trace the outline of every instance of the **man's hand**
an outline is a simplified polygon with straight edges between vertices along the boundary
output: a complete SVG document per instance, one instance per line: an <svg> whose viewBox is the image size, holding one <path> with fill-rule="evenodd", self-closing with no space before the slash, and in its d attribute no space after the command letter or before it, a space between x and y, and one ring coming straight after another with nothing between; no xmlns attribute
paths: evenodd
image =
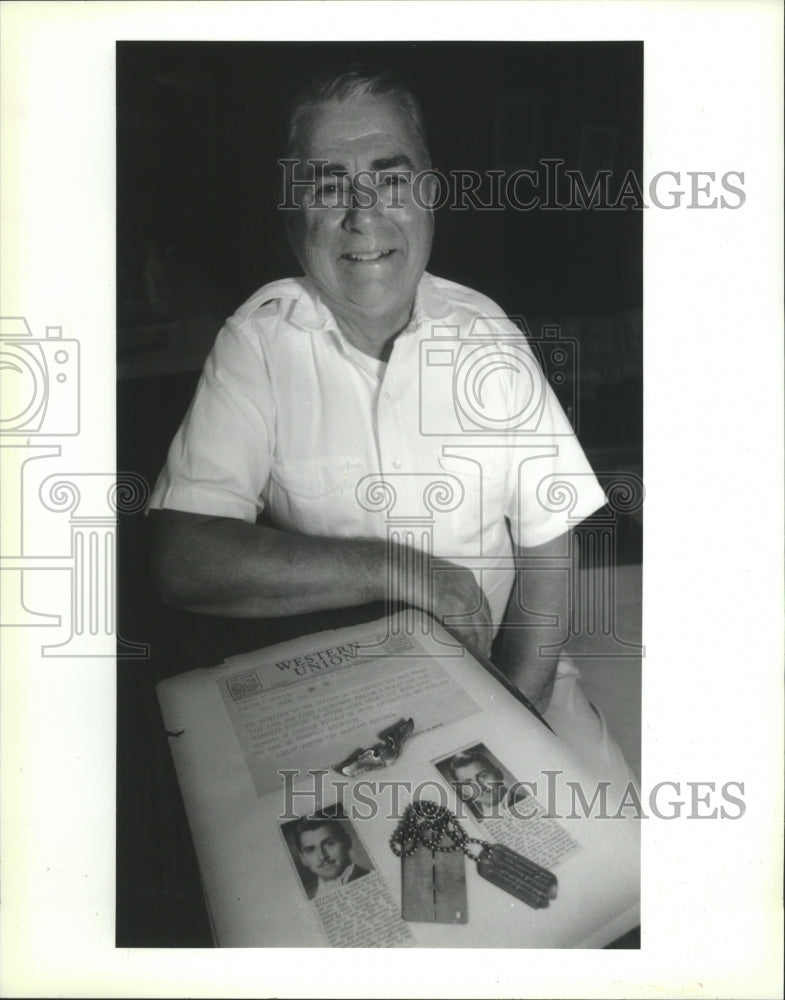
<svg viewBox="0 0 785 1000"><path fill-rule="evenodd" d="M432 616L486 656L490 653L493 634L493 624L489 605L484 593L470 570L443 559L433 558L430 562L430 572L431 588L430 605L425 608Z"/></svg>
<svg viewBox="0 0 785 1000"><path fill-rule="evenodd" d="M460 640L473 646L485 655L489 655L493 633L493 624L490 609L484 593L470 570L446 559L433 556L405 545L390 543L386 554L387 564L388 598L395 602L402 602L422 609L455 634Z"/></svg>

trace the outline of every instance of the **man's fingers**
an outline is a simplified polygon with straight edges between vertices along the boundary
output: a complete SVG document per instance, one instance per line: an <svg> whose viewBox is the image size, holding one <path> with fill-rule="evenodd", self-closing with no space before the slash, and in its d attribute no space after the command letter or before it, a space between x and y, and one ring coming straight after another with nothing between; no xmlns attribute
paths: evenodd
<svg viewBox="0 0 785 1000"><path fill-rule="evenodd" d="M493 638L493 623L490 608L484 594L480 590L481 600L479 608L471 614L471 621L456 624L452 626L459 636L484 655L488 656L490 652Z"/></svg>
<svg viewBox="0 0 785 1000"><path fill-rule="evenodd" d="M485 613L476 617L475 623L471 631L473 638L470 640L473 644L483 655L487 656L490 652L493 635L493 628L490 613L486 603Z"/></svg>
<svg viewBox="0 0 785 1000"><path fill-rule="evenodd" d="M453 631L487 655L491 647L493 635L493 627L489 618L482 617L475 615L467 622L465 616L447 615L442 619L442 623L451 631ZM455 620L460 617L460 621Z"/></svg>
<svg viewBox="0 0 785 1000"><path fill-rule="evenodd" d="M490 652L493 633L493 622L489 604L482 589L477 583L471 571L457 567L453 564L439 567L440 571L433 575L436 617L445 625L452 630L462 639L486 655Z"/></svg>
<svg viewBox="0 0 785 1000"><path fill-rule="evenodd" d="M414 588L412 603L423 608L461 640L486 655L490 652L493 635L493 621L489 604L472 571L442 558L432 558L428 565L427 579L422 580L421 589Z"/></svg>
<svg viewBox="0 0 785 1000"><path fill-rule="evenodd" d="M462 625L468 628L474 628L481 633L492 629L493 625L492 616L488 602L484 594L477 586L473 596L476 601L475 607L468 607L463 614L453 614L453 620L457 626Z"/></svg>
<svg viewBox="0 0 785 1000"><path fill-rule="evenodd" d="M457 637L471 650L476 650L486 657L489 656L492 643L492 629L464 626L449 629Z"/></svg>
<svg viewBox="0 0 785 1000"><path fill-rule="evenodd" d="M484 656L489 656L491 651L492 643L492 629L488 628L481 631L478 638L477 647Z"/></svg>
<svg viewBox="0 0 785 1000"><path fill-rule="evenodd" d="M489 624L488 626L475 628L474 633L473 645L485 656L489 655L492 643L492 637L493 631Z"/></svg>

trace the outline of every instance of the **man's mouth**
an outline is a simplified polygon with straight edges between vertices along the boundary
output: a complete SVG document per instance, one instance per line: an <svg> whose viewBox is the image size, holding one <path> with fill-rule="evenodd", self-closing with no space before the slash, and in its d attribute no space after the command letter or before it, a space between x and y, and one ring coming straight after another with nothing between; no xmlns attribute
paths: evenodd
<svg viewBox="0 0 785 1000"><path fill-rule="evenodd" d="M395 252L394 248L389 250L382 250L370 252L349 252L341 255L341 259L347 260L353 262L375 262L391 256Z"/></svg>

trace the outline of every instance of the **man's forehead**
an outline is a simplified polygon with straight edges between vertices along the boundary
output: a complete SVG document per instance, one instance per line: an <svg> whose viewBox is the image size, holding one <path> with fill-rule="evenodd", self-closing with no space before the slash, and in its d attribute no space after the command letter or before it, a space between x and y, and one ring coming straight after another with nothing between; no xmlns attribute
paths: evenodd
<svg viewBox="0 0 785 1000"><path fill-rule="evenodd" d="M307 830L302 832L300 837L301 843L304 843L308 840L313 840L317 841L330 838L334 836L334 830L330 825L326 824L315 829Z"/></svg>
<svg viewBox="0 0 785 1000"><path fill-rule="evenodd" d="M381 98L366 98L345 102L331 102L319 108L314 114L303 136L304 154L311 159L324 159L349 166L359 160L385 158L407 157L413 164L417 156L417 142L407 121L391 101Z"/></svg>
<svg viewBox="0 0 785 1000"><path fill-rule="evenodd" d="M465 772L478 773L490 769L491 766L481 761L473 761L465 764L459 765L455 768L456 773Z"/></svg>

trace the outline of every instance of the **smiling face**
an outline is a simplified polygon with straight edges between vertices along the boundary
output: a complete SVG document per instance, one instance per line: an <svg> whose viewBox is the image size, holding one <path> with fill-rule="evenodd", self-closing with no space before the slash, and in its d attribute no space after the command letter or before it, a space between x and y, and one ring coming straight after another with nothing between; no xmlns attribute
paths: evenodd
<svg viewBox="0 0 785 1000"><path fill-rule="evenodd" d="M429 258L433 233L433 213L413 198L412 175L428 166L425 153L397 105L387 98L369 96L346 101L330 101L315 111L296 154L301 161L318 160L328 161L318 174L302 167L298 176L315 177L313 188L297 190L298 209L289 217L289 236L293 251L349 339L359 349L379 357L385 344L409 322L417 286Z"/></svg>
<svg viewBox="0 0 785 1000"><path fill-rule="evenodd" d="M488 807L496 805L501 802L507 790L502 774L489 762L482 757L465 765L453 769L456 785L464 801L476 802L479 806Z"/></svg>
<svg viewBox="0 0 785 1000"><path fill-rule="evenodd" d="M324 825L316 829L304 831L300 836L299 851L303 864L320 879L332 881L338 878L350 863L349 852L349 844L336 831L332 825Z"/></svg>

